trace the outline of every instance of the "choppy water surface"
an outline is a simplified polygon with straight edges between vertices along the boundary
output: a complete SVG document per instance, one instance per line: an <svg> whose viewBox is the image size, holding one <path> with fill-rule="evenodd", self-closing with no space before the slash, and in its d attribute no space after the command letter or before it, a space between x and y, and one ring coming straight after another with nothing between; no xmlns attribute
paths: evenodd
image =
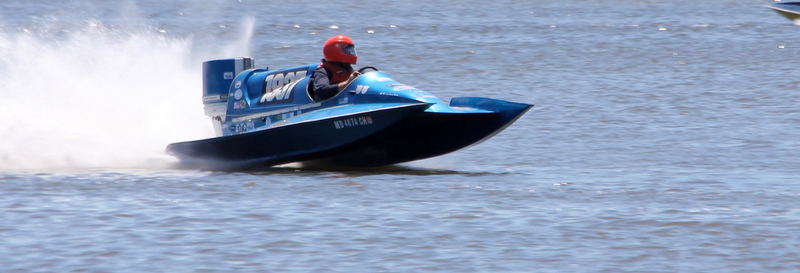
<svg viewBox="0 0 800 273"><path fill-rule="evenodd" d="M793 272L800 269L800 162L800 83L796 77L800 28L764 7L771 1L500 1L424 2L349 1L340 3L248 1L128 1L124 3L96 1L8 1L0 3L0 191L0 266L12 272L431 272ZM339 32L351 36L359 46L359 65L375 65L401 81L445 98L480 96L537 104L533 109L500 135L475 147L444 156L382 169L358 171L272 169L256 172L226 173L174 168L162 149L171 142L207 137L211 131L200 102L200 61L251 55L259 66L278 68L317 62L323 40Z"/></svg>

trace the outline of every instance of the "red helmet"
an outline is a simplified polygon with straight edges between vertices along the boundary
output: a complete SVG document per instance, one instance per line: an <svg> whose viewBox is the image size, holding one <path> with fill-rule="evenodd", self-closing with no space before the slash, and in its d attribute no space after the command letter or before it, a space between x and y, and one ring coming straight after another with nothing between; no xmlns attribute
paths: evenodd
<svg viewBox="0 0 800 273"><path fill-rule="evenodd" d="M333 62L339 62L352 64L356 64L357 58L354 44L350 38L344 35L337 35L327 40L323 48L323 54L326 61Z"/></svg>

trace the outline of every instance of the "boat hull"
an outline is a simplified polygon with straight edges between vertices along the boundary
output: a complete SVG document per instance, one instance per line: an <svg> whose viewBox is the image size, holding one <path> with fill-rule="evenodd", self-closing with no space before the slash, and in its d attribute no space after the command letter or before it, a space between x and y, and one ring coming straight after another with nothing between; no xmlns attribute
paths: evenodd
<svg viewBox="0 0 800 273"><path fill-rule="evenodd" d="M433 157L453 152L474 145L478 144L502 131L529 110L533 105L481 98L459 98L450 103L454 106L462 106L480 107L494 112L476 113L446 113L426 112L403 121L389 128L353 144L352 148L344 150L348 152L329 157L303 162L303 166L310 167L373 167L400 163Z"/></svg>
<svg viewBox="0 0 800 273"><path fill-rule="evenodd" d="M385 130L404 120L421 114L431 104L420 103L403 105L370 111L352 113L280 126L264 130L241 134L193 141L174 143L167 146L167 153L178 157L184 165L218 170L237 169L271 166L333 156L342 153L343 149L358 145L362 140Z"/></svg>
<svg viewBox="0 0 800 273"><path fill-rule="evenodd" d="M800 2L788 2L784 3L778 3L767 6L769 8L774 10L782 16L790 20L797 22L800 17Z"/></svg>

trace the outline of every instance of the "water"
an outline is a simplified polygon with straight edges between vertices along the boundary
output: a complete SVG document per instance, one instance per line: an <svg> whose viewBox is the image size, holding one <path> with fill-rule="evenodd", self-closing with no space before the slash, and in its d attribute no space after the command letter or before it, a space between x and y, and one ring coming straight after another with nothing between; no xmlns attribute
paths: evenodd
<svg viewBox="0 0 800 273"><path fill-rule="evenodd" d="M698 1L459 1L354 1L327 3L316 1L129 1L3 1L0 6L0 220L0 265L9 272L671 272L794 272L800 269L800 182L800 110L800 82L795 77L800 28L762 6L773 2L745 0ZM250 55L258 65L279 68L317 62L324 39L343 32L357 42L360 65L374 65L402 81L447 99L460 96L482 96L537 104L502 134L477 146L440 157L369 171L297 170L285 167L259 172L226 173L174 168L174 160L162 153L167 143L207 137L213 134L200 102L200 61Z"/></svg>

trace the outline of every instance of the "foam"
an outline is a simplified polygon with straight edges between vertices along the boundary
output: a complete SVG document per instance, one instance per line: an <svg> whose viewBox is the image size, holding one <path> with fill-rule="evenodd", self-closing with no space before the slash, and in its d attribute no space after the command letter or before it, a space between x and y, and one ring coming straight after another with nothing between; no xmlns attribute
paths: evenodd
<svg viewBox="0 0 800 273"><path fill-rule="evenodd" d="M246 18L240 39L223 46L224 50L212 50L208 48L193 48L191 37L173 37L167 32L145 25L133 28L112 28L95 21L90 21L81 26L55 31L45 28L4 30L0 35L0 134L0 171L105 168L160 168L168 166L175 160L163 153L167 143L210 137L214 135L210 122L203 114L201 95L202 90L201 63L206 58L219 58L211 54L229 54L229 57L249 55L247 44L252 34L254 19Z"/></svg>

